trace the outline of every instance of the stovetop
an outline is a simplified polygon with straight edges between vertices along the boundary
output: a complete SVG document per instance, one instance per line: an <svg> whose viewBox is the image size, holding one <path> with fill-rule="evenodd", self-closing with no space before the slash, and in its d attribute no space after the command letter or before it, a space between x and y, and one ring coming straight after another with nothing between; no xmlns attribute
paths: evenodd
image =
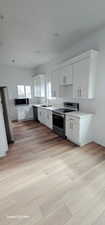
<svg viewBox="0 0 105 225"><path fill-rule="evenodd" d="M64 102L64 107L56 109L56 110L53 111L56 113L63 114L75 111L79 111L79 104L78 103Z"/></svg>
<svg viewBox="0 0 105 225"><path fill-rule="evenodd" d="M63 114L75 111L75 110L64 108L59 108L53 111L61 114Z"/></svg>

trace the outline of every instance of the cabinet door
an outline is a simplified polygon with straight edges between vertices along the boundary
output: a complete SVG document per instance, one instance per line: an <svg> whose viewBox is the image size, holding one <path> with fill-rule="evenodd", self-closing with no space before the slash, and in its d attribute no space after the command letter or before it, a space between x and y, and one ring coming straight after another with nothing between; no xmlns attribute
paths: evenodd
<svg viewBox="0 0 105 225"><path fill-rule="evenodd" d="M49 119L50 119L49 115L49 111L47 109L46 111L46 117L45 115L46 119L46 126L50 127L49 126Z"/></svg>
<svg viewBox="0 0 105 225"><path fill-rule="evenodd" d="M26 106L25 115L26 113L25 118L26 116L26 120L30 120L33 119L33 115L32 106Z"/></svg>
<svg viewBox="0 0 105 225"><path fill-rule="evenodd" d="M57 70L58 71L54 71L52 74L51 79L51 87L52 97L55 97L53 98L59 97L59 93L60 83L59 74L59 70Z"/></svg>
<svg viewBox="0 0 105 225"><path fill-rule="evenodd" d="M90 60L91 59L87 58L83 60L73 64L73 97L76 98L88 98L89 88L89 80L90 64Z"/></svg>
<svg viewBox="0 0 105 225"><path fill-rule="evenodd" d="M66 135L69 140L72 140L73 138L73 126L72 119L70 118L66 120Z"/></svg>
<svg viewBox="0 0 105 225"><path fill-rule="evenodd" d="M68 65L66 66L60 70L60 85L71 85L72 83L72 65Z"/></svg>
<svg viewBox="0 0 105 225"><path fill-rule="evenodd" d="M41 119L41 123L45 124L44 123L44 110L42 108L40 111Z"/></svg>
<svg viewBox="0 0 105 225"><path fill-rule="evenodd" d="M52 112L51 111L47 111L47 125L51 130L52 128Z"/></svg>
<svg viewBox="0 0 105 225"><path fill-rule="evenodd" d="M46 124L45 124L48 128L49 126L49 112L50 111L46 110L45 119L46 117Z"/></svg>
<svg viewBox="0 0 105 225"><path fill-rule="evenodd" d="M0 157L4 156L8 150L7 139L6 134L4 121L3 114L2 105L0 100Z"/></svg>
<svg viewBox="0 0 105 225"><path fill-rule="evenodd" d="M17 106L17 118L19 121L26 120L26 114L25 107L23 106Z"/></svg>
<svg viewBox="0 0 105 225"><path fill-rule="evenodd" d="M45 108L43 111L43 124L47 125L47 110Z"/></svg>
<svg viewBox="0 0 105 225"><path fill-rule="evenodd" d="M78 119L74 119L73 122L73 126L72 137L73 137L72 141L77 144L80 144L80 128Z"/></svg>
<svg viewBox="0 0 105 225"><path fill-rule="evenodd" d="M46 124L46 110L42 108L38 108L38 119L41 123Z"/></svg>
<svg viewBox="0 0 105 225"><path fill-rule="evenodd" d="M68 139L74 143L79 144L80 131L79 120L75 118L72 118L72 117L66 120L66 135Z"/></svg>
<svg viewBox="0 0 105 225"><path fill-rule="evenodd" d="M41 123L41 114L42 116L41 108L38 108L38 119Z"/></svg>
<svg viewBox="0 0 105 225"><path fill-rule="evenodd" d="M46 118L47 120L47 110L43 108L41 110L41 122L46 125L46 120L47 122Z"/></svg>

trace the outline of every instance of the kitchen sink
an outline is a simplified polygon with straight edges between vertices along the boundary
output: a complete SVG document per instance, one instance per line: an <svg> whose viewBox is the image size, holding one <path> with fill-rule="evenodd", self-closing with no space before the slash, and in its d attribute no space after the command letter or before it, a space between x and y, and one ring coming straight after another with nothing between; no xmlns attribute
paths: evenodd
<svg viewBox="0 0 105 225"><path fill-rule="evenodd" d="M47 105L40 105L43 107L47 107Z"/></svg>
<svg viewBox="0 0 105 225"><path fill-rule="evenodd" d="M43 107L51 107L53 105L40 105Z"/></svg>

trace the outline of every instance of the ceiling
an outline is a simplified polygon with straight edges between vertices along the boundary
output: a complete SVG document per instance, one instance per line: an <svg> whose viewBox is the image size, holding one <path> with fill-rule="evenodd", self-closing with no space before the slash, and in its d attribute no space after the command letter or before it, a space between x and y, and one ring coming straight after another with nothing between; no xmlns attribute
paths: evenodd
<svg viewBox="0 0 105 225"><path fill-rule="evenodd" d="M91 32L95 29L97 29L105 23L105 0L41 0L0 0L0 64L6 64L10 65L21 66L29 68L33 68L37 65L45 63L51 60L61 54L67 49L72 47L76 42L83 38L86 34Z"/></svg>

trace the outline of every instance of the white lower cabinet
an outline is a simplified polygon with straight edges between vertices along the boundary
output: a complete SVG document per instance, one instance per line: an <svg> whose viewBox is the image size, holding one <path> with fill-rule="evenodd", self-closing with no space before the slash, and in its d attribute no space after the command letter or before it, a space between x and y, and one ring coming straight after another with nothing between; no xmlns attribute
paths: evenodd
<svg viewBox="0 0 105 225"><path fill-rule="evenodd" d="M80 146L87 144L93 141L93 114L88 114L77 112L73 112L72 115L70 115L66 114L65 125L66 135L67 139L76 144ZM52 111L42 107L38 107L38 118L39 122L43 124L51 129L53 129L52 112Z"/></svg>
<svg viewBox="0 0 105 225"><path fill-rule="evenodd" d="M66 133L67 139L76 144L80 146L87 144L92 141L93 141L92 134L93 127L92 124L93 119L93 115L90 114L82 117L77 117L79 118L71 116L66 116Z"/></svg>
<svg viewBox="0 0 105 225"><path fill-rule="evenodd" d="M1 157L5 156L7 151L8 151L8 147L6 134L4 120L3 115L3 111L1 101L0 99L0 157Z"/></svg>
<svg viewBox="0 0 105 225"><path fill-rule="evenodd" d="M38 119L40 122L41 123L45 125L46 125L46 110L40 107L38 109Z"/></svg>
<svg viewBox="0 0 105 225"><path fill-rule="evenodd" d="M79 120L75 118L71 117L67 117L66 122L66 135L68 139L77 144L79 144Z"/></svg>
<svg viewBox="0 0 105 225"><path fill-rule="evenodd" d="M19 121L25 120L29 120L33 119L33 116L32 105L26 105L22 106L18 106L16 107L17 119Z"/></svg>
<svg viewBox="0 0 105 225"><path fill-rule="evenodd" d="M39 107L38 110L38 119L41 123L45 125L51 129L52 129L52 111L50 110Z"/></svg>
<svg viewBox="0 0 105 225"><path fill-rule="evenodd" d="M48 110L46 110L46 121L45 125L51 129L52 129L52 111Z"/></svg>
<svg viewBox="0 0 105 225"><path fill-rule="evenodd" d="M42 108L38 107L38 118L39 122L43 123L43 113Z"/></svg>

